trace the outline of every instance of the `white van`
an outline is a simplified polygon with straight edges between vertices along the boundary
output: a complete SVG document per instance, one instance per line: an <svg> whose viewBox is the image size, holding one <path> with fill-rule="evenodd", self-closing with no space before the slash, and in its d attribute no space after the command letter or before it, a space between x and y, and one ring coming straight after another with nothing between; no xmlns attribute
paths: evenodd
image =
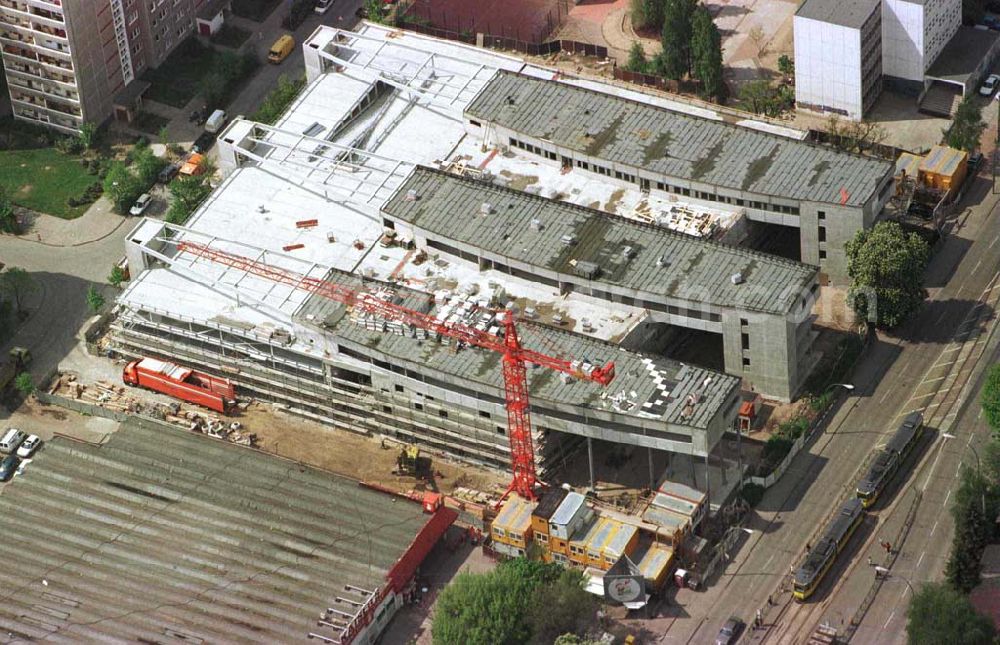
<svg viewBox="0 0 1000 645"><path fill-rule="evenodd" d="M224 124L226 119L226 113L222 110L214 110L206 121L205 127L205 131L213 134L218 132Z"/></svg>
<svg viewBox="0 0 1000 645"><path fill-rule="evenodd" d="M10 454L14 452L26 438L26 434L18 429L10 428L5 433L0 441L0 453L6 454Z"/></svg>

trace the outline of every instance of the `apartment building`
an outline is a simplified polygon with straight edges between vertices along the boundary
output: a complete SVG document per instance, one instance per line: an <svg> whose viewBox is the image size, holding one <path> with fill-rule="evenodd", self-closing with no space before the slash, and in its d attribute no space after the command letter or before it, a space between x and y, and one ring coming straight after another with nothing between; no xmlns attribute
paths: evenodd
<svg viewBox="0 0 1000 645"><path fill-rule="evenodd" d="M138 77L148 68L160 65L170 52L194 30L196 13L213 0L0 0L0 41L4 68L15 117L53 128L68 134L77 133L84 122L100 123L112 115L129 120L146 86Z"/></svg>

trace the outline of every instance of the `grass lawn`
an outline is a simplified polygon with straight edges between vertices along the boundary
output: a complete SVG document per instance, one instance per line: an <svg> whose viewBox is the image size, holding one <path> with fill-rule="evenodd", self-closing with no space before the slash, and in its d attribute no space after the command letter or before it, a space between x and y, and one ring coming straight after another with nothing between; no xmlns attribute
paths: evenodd
<svg viewBox="0 0 1000 645"><path fill-rule="evenodd" d="M153 113L147 112L140 112L131 124L136 129L157 137L161 129L169 124L169 119Z"/></svg>
<svg viewBox="0 0 1000 645"><path fill-rule="evenodd" d="M212 37L212 42L222 46L237 49L243 45L252 34L248 31L227 23L223 25L222 29Z"/></svg>
<svg viewBox="0 0 1000 645"><path fill-rule="evenodd" d="M52 148L39 148L30 150L0 151L0 182L8 191L14 203L29 209L66 219L73 219L83 214L89 206L68 207L67 200L71 197L80 197L88 186L96 181L96 177L89 174L81 165L78 157L65 155Z"/></svg>
<svg viewBox="0 0 1000 645"><path fill-rule="evenodd" d="M143 98L180 108L184 107L198 92L201 78L212 69L211 62L216 54L209 48L203 46L192 37L180 45L158 68L149 70L142 77L152 84L145 94Z"/></svg>
<svg viewBox="0 0 1000 645"><path fill-rule="evenodd" d="M232 10L234 14L257 22L261 22L267 18L271 13L281 2L281 0L233 0L232 5Z"/></svg>

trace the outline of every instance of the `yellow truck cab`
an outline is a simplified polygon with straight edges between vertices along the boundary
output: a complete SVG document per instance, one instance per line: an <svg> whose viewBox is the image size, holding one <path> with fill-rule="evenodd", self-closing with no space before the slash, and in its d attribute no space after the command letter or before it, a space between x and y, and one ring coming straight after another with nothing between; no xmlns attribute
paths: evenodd
<svg viewBox="0 0 1000 645"><path fill-rule="evenodd" d="M274 64L280 63L291 54L295 46L295 42L292 36L288 34L284 34L277 39L268 52L268 61Z"/></svg>

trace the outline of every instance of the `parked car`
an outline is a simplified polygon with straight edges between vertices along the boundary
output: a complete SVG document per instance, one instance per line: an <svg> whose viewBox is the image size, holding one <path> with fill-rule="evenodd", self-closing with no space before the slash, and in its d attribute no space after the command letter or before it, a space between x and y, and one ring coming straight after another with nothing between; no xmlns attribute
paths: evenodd
<svg viewBox="0 0 1000 645"><path fill-rule="evenodd" d="M130 209L130 214L134 216L141 216L148 207L152 199L151 194L145 193L141 195Z"/></svg>
<svg viewBox="0 0 1000 645"><path fill-rule="evenodd" d="M293 37L288 34L282 34L274 43L269 50L267 60L273 64L279 64L293 52L295 44Z"/></svg>
<svg viewBox="0 0 1000 645"><path fill-rule="evenodd" d="M40 438L37 435L31 434L27 438L16 451L17 456L22 459L29 459L40 446L42 442Z"/></svg>
<svg viewBox="0 0 1000 645"><path fill-rule="evenodd" d="M17 470L21 463L21 460L15 455L7 455L0 463L0 481L5 482L10 480Z"/></svg>
<svg viewBox="0 0 1000 645"><path fill-rule="evenodd" d="M202 154L195 152L193 152L185 161L179 171L179 174L187 176L201 175L206 171L203 164L204 158Z"/></svg>
<svg viewBox="0 0 1000 645"><path fill-rule="evenodd" d="M742 620L737 617L730 617L719 631L715 641L715 645L730 645L737 642L739 636L745 626Z"/></svg>
<svg viewBox="0 0 1000 645"><path fill-rule="evenodd" d="M1000 84L1000 76L991 73L987 78L981 87L979 93L984 96L991 96L997 89Z"/></svg>
<svg viewBox="0 0 1000 645"><path fill-rule="evenodd" d="M216 141L216 137L212 133L204 132L197 138L192 147L192 152L200 154L204 154L206 152L213 146Z"/></svg>
<svg viewBox="0 0 1000 645"><path fill-rule="evenodd" d="M203 106L202 108L194 110L189 116L189 122L194 123L200 125L204 124L207 118L209 112L207 106Z"/></svg>
<svg viewBox="0 0 1000 645"><path fill-rule="evenodd" d="M225 110L214 110L205 123L205 132L215 134L225 125L227 116Z"/></svg>
<svg viewBox="0 0 1000 645"><path fill-rule="evenodd" d="M167 184L176 176L179 170L180 166L178 163L174 162L167 165L161 170L158 176L158 180L160 183Z"/></svg>
<svg viewBox="0 0 1000 645"><path fill-rule="evenodd" d="M972 173L976 173L982 165L984 158L982 152L977 152L970 154L967 161L968 171Z"/></svg>
<svg viewBox="0 0 1000 645"><path fill-rule="evenodd" d="M982 24L993 30L1000 30L1000 17L989 14L985 14L982 20Z"/></svg>
<svg viewBox="0 0 1000 645"><path fill-rule="evenodd" d="M15 428L9 428L4 434L0 442L0 453L6 454L10 454L16 451L16 450L25 439L27 434Z"/></svg>
<svg viewBox="0 0 1000 645"><path fill-rule="evenodd" d="M333 0L316 0L314 11L317 13L322 14L326 13L333 4Z"/></svg>

